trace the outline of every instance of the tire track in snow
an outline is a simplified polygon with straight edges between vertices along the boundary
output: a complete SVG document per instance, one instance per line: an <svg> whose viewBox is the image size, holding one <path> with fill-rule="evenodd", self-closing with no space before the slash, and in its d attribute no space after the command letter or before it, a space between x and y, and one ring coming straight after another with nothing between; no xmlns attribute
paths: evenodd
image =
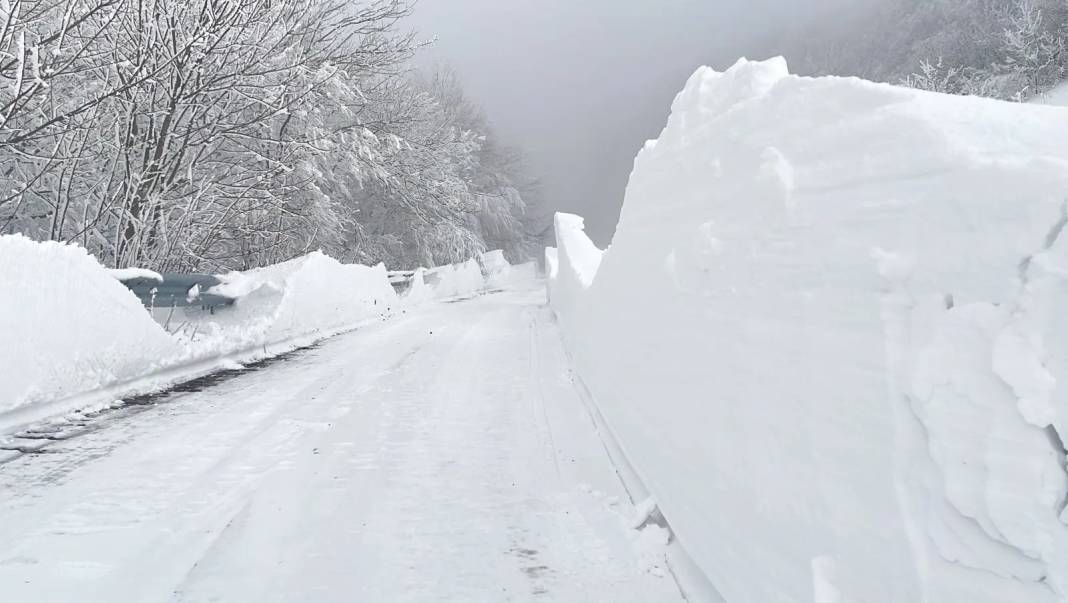
<svg viewBox="0 0 1068 603"><path fill-rule="evenodd" d="M435 305L402 323L388 323L330 341L302 357L107 423L106 427L56 444L61 453L24 457L0 468L0 540L8 545L0 558L0 591L14 599L101 601L328 601L553 600L678 601L674 584L640 571L622 516L627 514L618 483L570 383L560 348L541 345L546 324L531 320L541 296L509 293L460 303Z"/></svg>

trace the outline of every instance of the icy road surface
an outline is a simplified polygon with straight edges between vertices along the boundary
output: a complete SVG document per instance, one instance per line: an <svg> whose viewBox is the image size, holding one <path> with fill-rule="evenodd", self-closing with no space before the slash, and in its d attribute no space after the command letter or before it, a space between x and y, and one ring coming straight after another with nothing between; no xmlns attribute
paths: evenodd
<svg viewBox="0 0 1068 603"><path fill-rule="evenodd" d="M0 600L45 602L266 601L363 602L426 601L680 601L675 581L634 544L637 533L627 527L631 508L583 403L573 389L558 335L539 291L490 295L458 303L434 305L329 341L290 360L240 376L203 391L179 396L141 413L109 419L105 427L0 465Z"/></svg>

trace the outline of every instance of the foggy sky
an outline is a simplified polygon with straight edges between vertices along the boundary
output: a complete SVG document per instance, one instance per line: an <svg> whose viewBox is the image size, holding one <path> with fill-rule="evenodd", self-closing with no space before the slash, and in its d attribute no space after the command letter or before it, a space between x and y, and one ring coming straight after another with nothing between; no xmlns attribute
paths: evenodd
<svg viewBox="0 0 1068 603"><path fill-rule="evenodd" d="M533 171L544 180L546 198L552 207L585 216L588 232L601 247L610 242L635 154L646 139L656 138L666 122L672 99L695 69L704 63L723 70L741 56L764 58L783 53L786 42L809 20L834 17L842 6L857 6L857 0L420 0L409 24L423 38L437 37L436 43L420 55L420 64L448 63L458 72L470 97L481 105L504 141L524 149Z"/></svg>

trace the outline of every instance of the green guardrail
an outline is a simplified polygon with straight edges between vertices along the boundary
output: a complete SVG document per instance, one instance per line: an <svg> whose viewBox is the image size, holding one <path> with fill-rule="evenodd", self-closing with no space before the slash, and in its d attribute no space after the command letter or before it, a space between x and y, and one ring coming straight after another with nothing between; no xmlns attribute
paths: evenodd
<svg viewBox="0 0 1068 603"><path fill-rule="evenodd" d="M138 277L121 280L141 301L148 308L201 307L212 311L216 308L230 306L235 302L234 298L207 292L213 287L222 283L216 276L203 274L161 273L162 281L147 277Z"/></svg>

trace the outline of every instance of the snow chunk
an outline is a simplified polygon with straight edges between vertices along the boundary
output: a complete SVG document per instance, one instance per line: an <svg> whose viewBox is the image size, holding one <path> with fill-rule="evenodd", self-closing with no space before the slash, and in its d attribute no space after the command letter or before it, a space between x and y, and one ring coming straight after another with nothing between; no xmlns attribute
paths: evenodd
<svg viewBox="0 0 1068 603"><path fill-rule="evenodd" d="M633 549L637 558L640 571L659 577L668 576L669 570L667 559L667 549L670 539L670 533L667 529L652 523L637 531L633 543Z"/></svg>
<svg viewBox="0 0 1068 603"><path fill-rule="evenodd" d="M38 243L20 235L0 236L0 363L3 377L0 381L0 414L29 404L45 402L93 389L121 380L133 378L155 370L183 352L182 347L153 321L136 296L94 258L80 247L51 242ZM148 271L137 271L138 278Z"/></svg>
<svg viewBox="0 0 1068 603"><path fill-rule="evenodd" d="M632 529L639 529L650 522L654 515L659 512L655 499L653 497L649 497L635 505L634 514L630 522Z"/></svg>
<svg viewBox="0 0 1068 603"><path fill-rule="evenodd" d="M127 281L137 279L145 279L152 280L163 283L164 277L155 271L139 268L125 268L123 269L109 269L108 272L112 277L120 281Z"/></svg>

